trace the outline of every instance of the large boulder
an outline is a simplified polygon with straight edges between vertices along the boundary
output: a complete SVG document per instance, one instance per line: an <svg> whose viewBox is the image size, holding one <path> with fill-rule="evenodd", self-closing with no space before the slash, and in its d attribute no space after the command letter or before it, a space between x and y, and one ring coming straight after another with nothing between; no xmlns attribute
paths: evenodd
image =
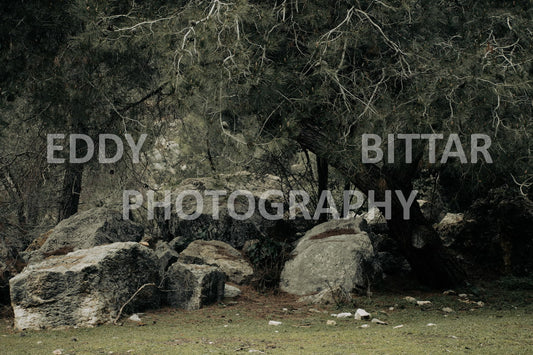
<svg viewBox="0 0 533 355"><path fill-rule="evenodd" d="M36 329L72 326L92 326L113 321L121 308L135 293L141 286L151 283L158 285L159 278L157 264L157 258L154 252L138 243L122 242L75 251L62 256L50 257L40 263L30 265L10 280L11 300L15 317L15 328L20 329ZM159 299L156 287L146 287L125 308L126 312L159 306Z"/></svg>
<svg viewBox="0 0 533 355"><path fill-rule="evenodd" d="M371 277L370 270L374 253L371 242L366 232L360 229L366 224L360 216L355 219L343 220L333 220L319 225L310 230L299 241L293 252L293 258L286 263L281 274L280 289L290 294L303 295L315 293L330 288L339 287L347 292L366 290L367 282Z"/></svg>
<svg viewBox="0 0 533 355"><path fill-rule="evenodd" d="M225 274L217 268L212 266L204 265L185 264L177 262L170 266L165 275L164 284L164 299L168 305L189 310L196 310L205 305L219 301L224 297Z"/></svg>
<svg viewBox="0 0 533 355"><path fill-rule="evenodd" d="M262 216L257 207L262 194L269 190L280 188L280 178L273 175L259 176L246 172L241 172L229 175L220 174L213 178L192 178L184 180L178 187L172 187L172 201L175 201L179 193L193 190L199 192L203 199L203 209L199 216L192 220L186 220L178 217L173 207L170 219L165 218L164 209L160 208L155 210L155 219L147 226L153 235L157 235L167 242L180 235L180 245L186 245L195 240L218 240L223 241L240 250L246 241L264 236L274 238L278 235L288 239L295 235L294 225L293 221L283 220L270 220ZM245 190L250 191L254 198L255 208L251 217L244 220L238 220L231 217L228 207L228 198L231 193L238 190ZM248 211L248 202L245 196L240 196L235 200L234 209L237 214L242 215ZM183 202L183 212L190 214L195 213L197 209L195 197L187 196ZM272 196L265 199L266 210L273 214L272 203L284 202L281 197ZM214 197L204 192L214 190L227 192L225 196L220 196L214 208ZM218 218L214 217L216 208L219 212Z"/></svg>
<svg viewBox="0 0 533 355"><path fill-rule="evenodd" d="M240 252L235 249L228 244L220 241L210 241L198 240L193 242L184 250L180 254L179 259L181 263L198 264L204 264L218 267L227 277L230 281L239 284L249 283L253 275L253 267L243 257Z"/></svg>
<svg viewBox="0 0 533 355"><path fill-rule="evenodd" d="M37 262L48 256L65 254L71 251L90 248L101 245L119 242L136 242L140 241L144 234L144 230L142 226L131 221L125 220L120 212L104 208L97 208L78 213L71 217L62 221L48 233L44 235L45 239L42 241L42 245L36 251L31 253L27 259L31 262Z"/></svg>

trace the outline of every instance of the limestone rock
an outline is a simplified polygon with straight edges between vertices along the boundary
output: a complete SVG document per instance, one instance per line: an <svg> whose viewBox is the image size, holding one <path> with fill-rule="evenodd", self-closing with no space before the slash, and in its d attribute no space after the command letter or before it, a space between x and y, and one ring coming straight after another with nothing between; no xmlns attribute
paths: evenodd
<svg viewBox="0 0 533 355"><path fill-rule="evenodd" d="M155 252L159 261L159 269L161 277L163 277L166 270L174 263L178 261L179 255L176 251L171 248L167 243L162 241L158 241L155 248Z"/></svg>
<svg viewBox="0 0 533 355"><path fill-rule="evenodd" d="M274 237L283 234L284 239L291 241L295 233L293 224L286 220L270 220L263 217L257 208L259 200L264 192L273 189L280 189L280 178L272 175L260 176L244 171L232 174L221 174L214 178L192 178L184 180L179 186L172 186L172 201L181 192L193 190L199 192L203 199L203 208L198 218L187 220L178 217L173 209L170 219L165 219L163 208L156 210L153 224L147 226L154 235L159 235L164 240L169 241L177 236L181 236L186 243L196 240L217 240L225 242L238 249L242 248L247 240L256 239L260 236ZM238 220L231 217L228 207L228 198L231 193L238 190L245 190L250 191L254 198L255 207L253 215L249 218L242 220ZM183 213L191 214L197 211L196 198L187 195L182 202ZM238 196L233 206L236 213L242 215L248 211L248 202L245 196ZM273 196L266 199L266 210L270 213L275 212L272 203L284 202L280 197ZM225 191L226 195L220 196L216 199L205 191ZM215 210L218 210L218 218L214 218Z"/></svg>
<svg viewBox="0 0 533 355"><path fill-rule="evenodd" d="M359 320L366 320L370 319L371 316L372 315L363 309L357 309L354 316L354 319Z"/></svg>
<svg viewBox="0 0 533 355"><path fill-rule="evenodd" d="M228 280L237 284L245 284L249 282L253 275L253 267L242 257L241 253L226 243L219 241L208 241L198 240L191 243L180 255L179 262L190 264L204 264L218 267L222 271L226 274Z"/></svg>
<svg viewBox="0 0 533 355"><path fill-rule="evenodd" d="M225 284L224 291L224 297L227 298L233 298L237 297L241 294L241 290L240 289L236 287L231 285Z"/></svg>
<svg viewBox="0 0 533 355"><path fill-rule="evenodd" d="M137 243L129 242L120 242L76 251L60 256L50 257L42 262L30 265L21 273L10 280L11 300L15 317L15 328L20 329L34 329L76 326L92 326L113 321L122 305L143 285L149 283L158 284L157 259L153 251ZM145 287L124 311L131 311L158 306L159 302L158 293L155 287Z"/></svg>
<svg viewBox="0 0 533 355"><path fill-rule="evenodd" d="M281 274L280 289L285 292L298 295L305 295L315 293L331 287L340 287L348 292L360 291L366 288L371 263L374 253L370 240L366 232L361 231L360 226L364 222L359 216L357 219L347 220L333 220L319 225L310 230L299 241L293 253L293 258L286 263Z"/></svg>
<svg viewBox="0 0 533 355"><path fill-rule="evenodd" d="M168 305L189 310L196 310L205 305L216 302L222 299L224 295L225 275L217 268L212 266L204 265L184 264L179 261L170 266L165 275L165 300Z"/></svg>
<svg viewBox="0 0 533 355"><path fill-rule="evenodd" d="M46 239L40 248L29 256L28 260L31 262L37 262L49 256L58 255L63 255L71 251L90 248L101 245L109 244L117 242L139 242L143 236L144 232L143 227L129 220L124 220L120 212L104 208L96 208L80 212L69 218L62 221L53 228L47 235Z"/></svg>
<svg viewBox="0 0 533 355"><path fill-rule="evenodd" d="M461 213L447 213L443 219L439 223L434 226L445 246L449 246L453 244L457 236L465 227L464 215Z"/></svg>

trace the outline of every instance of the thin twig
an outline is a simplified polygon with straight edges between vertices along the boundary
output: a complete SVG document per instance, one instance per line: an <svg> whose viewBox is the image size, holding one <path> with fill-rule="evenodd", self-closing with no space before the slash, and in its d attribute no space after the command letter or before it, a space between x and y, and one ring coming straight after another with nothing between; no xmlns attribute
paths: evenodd
<svg viewBox="0 0 533 355"><path fill-rule="evenodd" d="M116 324L120 318L125 307L142 291L145 287L150 286L156 287L155 283L149 283L142 285L122 306L121 307L118 314L113 323Z"/></svg>

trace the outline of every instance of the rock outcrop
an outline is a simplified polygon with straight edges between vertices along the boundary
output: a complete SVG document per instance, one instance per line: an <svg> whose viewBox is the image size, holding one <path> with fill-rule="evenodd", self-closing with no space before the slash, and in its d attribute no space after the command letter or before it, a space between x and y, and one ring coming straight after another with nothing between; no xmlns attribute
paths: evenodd
<svg viewBox="0 0 533 355"><path fill-rule="evenodd" d="M367 282L371 275L372 260L374 253L371 242L366 232L360 229L365 222L359 217L351 220L333 220L319 225L310 230L299 241L293 252L293 258L286 263L281 274L280 289L291 294L302 295L316 293L329 288L339 287L346 292L366 290Z"/></svg>
<svg viewBox="0 0 533 355"><path fill-rule="evenodd" d="M235 249L228 244L220 241L208 241L198 240L191 243L185 250L181 252L179 258L180 262L191 264L203 264L218 267L227 276L228 280L237 284L244 284L249 282L253 275L253 267L243 257L240 252Z"/></svg>
<svg viewBox="0 0 533 355"><path fill-rule="evenodd" d="M164 301L168 305L189 310L196 310L204 306L221 300L224 296L225 274L217 268L212 266L204 265L184 264L179 261L170 266L165 275L164 284Z"/></svg>
<svg viewBox="0 0 533 355"><path fill-rule="evenodd" d="M215 178L193 178L184 180L178 187L172 187L172 200L174 201L179 193L186 191L197 191L202 196L203 208L199 216L195 219L187 220L179 217L173 209L169 220L165 218L163 209L156 209L154 223L148 226L152 234L161 236L162 240L169 241L180 235L179 245L186 245L195 240L217 240L225 242L240 250L247 240L255 239L261 236L274 237L281 234L288 239L296 233L292 228L294 224L284 220L269 220L261 215L257 206L262 195L266 190L279 189L280 185L279 178L271 175L257 176L247 172L241 172L229 175L219 175ZM254 212L250 217L243 220L234 219L230 214L228 206L228 198L231 193L238 190L247 190L253 195L255 207ZM197 210L196 199L191 196L186 196L183 201L182 209L185 214L194 214ZM233 205L236 214L242 215L248 211L248 202L245 196L239 196ZM284 201L279 197L273 196L265 198L265 208L270 213L274 213L271 203ZM211 195L203 193L207 191L223 191L227 194L217 197L218 201Z"/></svg>
<svg viewBox="0 0 533 355"><path fill-rule="evenodd" d="M143 227L129 220L124 220L121 213L117 211L104 208L96 208L80 212L69 218L62 221L53 228L50 232L46 234L41 246L27 255L28 262L38 262L49 256L56 255L63 255L71 251L90 248L101 245L109 244L117 242L136 242L140 241L144 233Z"/></svg>
<svg viewBox="0 0 533 355"><path fill-rule="evenodd" d="M20 329L37 329L76 326L92 326L113 321L121 308L135 293L141 286L151 283L158 284L159 279L157 258L154 252L138 243L128 242L120 242L76 251L60 256L52 256L41 262L30 265L10 280L11 300L15 317L15 328ZM145 287L125 308L126 312L159 306L159 297L156 287Z"/></svg>
<svg viewBox="0 0 533 355"><path fill-rule="evenodd" d="M168 245L168 243L162 241L158 241L155 247L155 252L158 258L159 264L159 270L161 277L163 277L167 269L174 263L178 260L179 254Z"/></svg>

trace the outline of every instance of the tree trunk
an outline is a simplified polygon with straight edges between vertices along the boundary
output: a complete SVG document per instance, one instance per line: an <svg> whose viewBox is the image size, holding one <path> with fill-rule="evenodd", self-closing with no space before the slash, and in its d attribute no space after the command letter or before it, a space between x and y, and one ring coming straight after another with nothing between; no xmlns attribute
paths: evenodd
<svg viewBox="0 0 533 355"><path fill-rule="evenodd" d="M58 217L58 222L71 216L78 212L79 200L82 187L82 179L84 164L69 164L66 165L62 191L60 198L60 203Z"/></svg>
<svg viewBox="0 0 533 355"><path fill-rule="evenodd" d="M391 237L397 240L414 273L423 284L434 287L451 287L463 284L466 277L464 272L456 260L442 244L437 234L421 213L419 205L415 202L411 205L410 214L410 219L403 220L403 207L393 192L392 199L391 219L387 221ZM365 192L375 190L376 201L384 200L385 190L402 190L405 196L409 195L410 186L406 186L406 181L400 182L395 177L374 165L370 164L356 164L347 157L351 156L345 152L341 155L332 153L336 151L344 151L332 139L324 134L320 129L309 124L304 124L296 140L303 146L321 157L327 158L330 165L338 170L349 179L358 188ZM417 242L412 242L415 237Z"/></svg>
<svg viewBox="0 0 533 355"><path fill-rule="evenodd" d="M318 200L323 192L328 189L328 174L329 176L328 167L328 163L327 159L323 158L324 157L317 156L316 161L318 180ZM319 221L324 222L328 220L328 215L324 213L320 215ZM326 200L324 208L328 208Z"/></svg>

